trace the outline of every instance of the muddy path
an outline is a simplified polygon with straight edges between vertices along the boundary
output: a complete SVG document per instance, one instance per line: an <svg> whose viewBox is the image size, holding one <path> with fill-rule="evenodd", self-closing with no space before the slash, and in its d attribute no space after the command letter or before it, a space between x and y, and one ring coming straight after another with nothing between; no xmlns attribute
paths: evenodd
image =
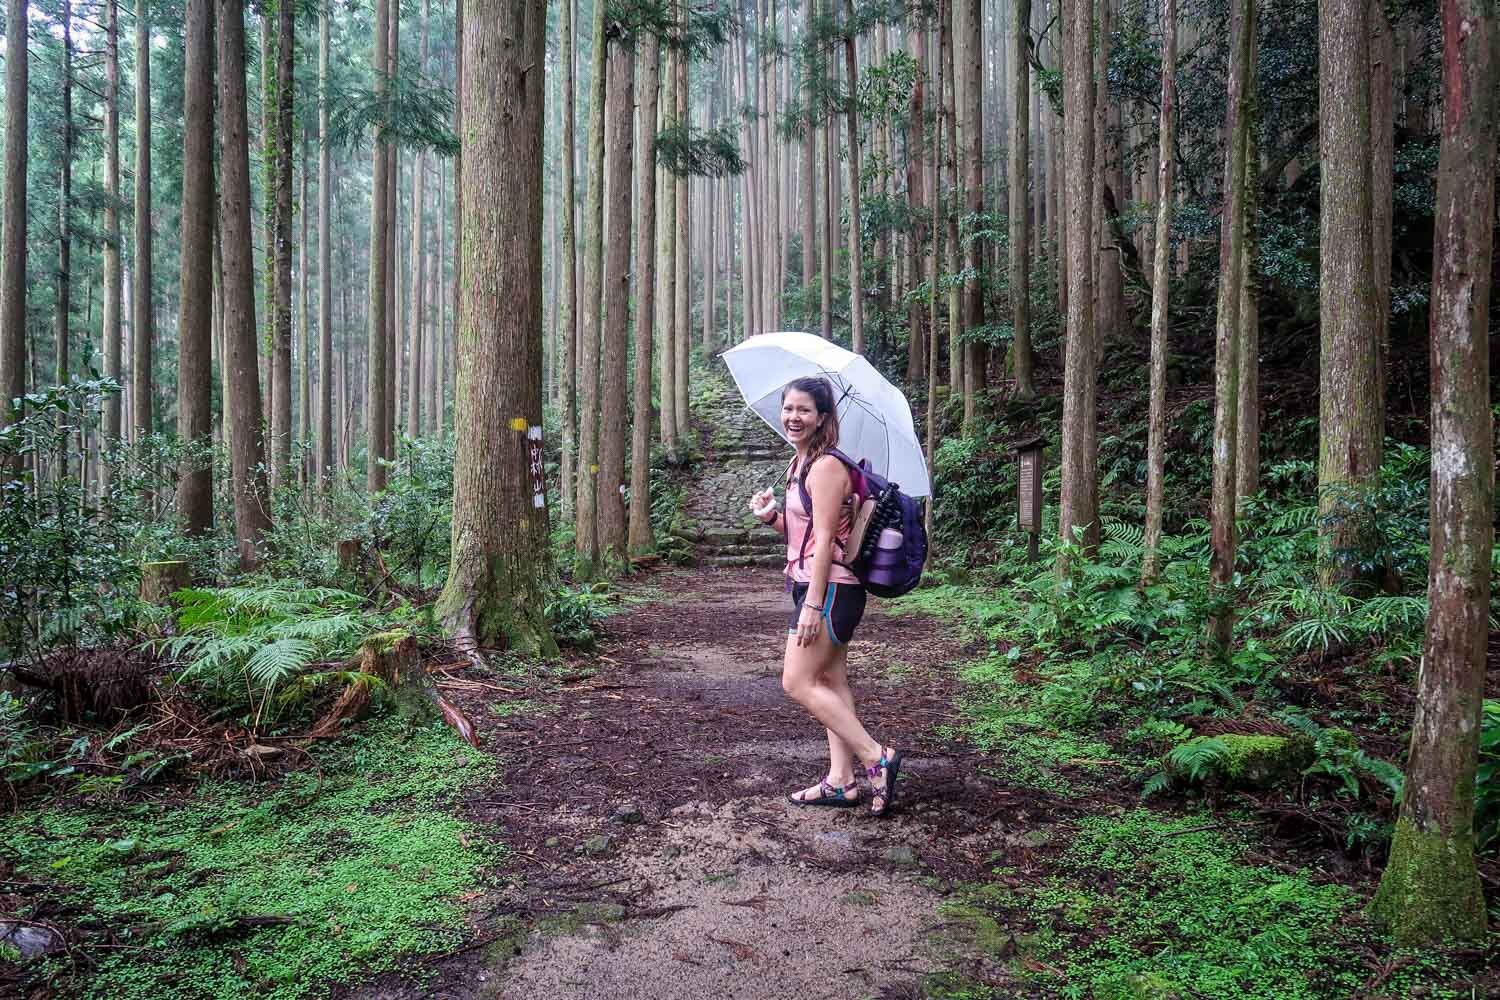
<svg viewBox="0 0 1500 1000"><path fill-rule="evenodd" d="M637 602L610 620L595 674L495 712L500 685L464 693L487 747L503 760L503 786L468 802L469 817L504 841L513 877L475 905L476 944L440 963L421 986L388 984L375 995L451 997L784 998L919 996L922 976L965 957L935 953L931 943L947 886L1001 863L1028 869L1039 830L1066 825L1085 808L1079 801L1011 787L982 773L980 756L942 738L942 727L958 725L956 665L966 652L939 622L891 613L875 601L851 650L850 667L862 717L880 738L908 752L896 814L875 820L864 809L805 808L787 803L784 793L817 780L827 763L823 731L780 690L779 657L788 612L778 573L764 569L660 573L638 588ZM1003 968L975 969L992 982L1005 977Z"/></svg>

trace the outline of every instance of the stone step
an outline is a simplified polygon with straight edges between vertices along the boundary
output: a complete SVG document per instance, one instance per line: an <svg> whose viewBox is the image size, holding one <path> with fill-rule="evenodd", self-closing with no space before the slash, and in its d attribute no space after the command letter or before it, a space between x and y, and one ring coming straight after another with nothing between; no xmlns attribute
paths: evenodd
<svg viewBox="0 0 1500 1000"><path fill-rule="evenodd" d="M719 526L707 526L700 534L700 542L710 545L733 545L743 543L748 536L747 530L739 527Z"/></svg>
<svg viewBox="0 0 1500 1000"><path fill-rule="evenodd" d="M779 567L784 566L784 558L777 556L714 555L710 555L700 559L700 565L712 567Z"/></svg>
<svg viewBox="0 0 1500 1000"><path fill-rule="evenodd" d="M757 545L703 546L697 550L700 557L720 556L729 557L752 556L775 556L784 562L785 556L785 547L784 542L769 546Z"/></svg>

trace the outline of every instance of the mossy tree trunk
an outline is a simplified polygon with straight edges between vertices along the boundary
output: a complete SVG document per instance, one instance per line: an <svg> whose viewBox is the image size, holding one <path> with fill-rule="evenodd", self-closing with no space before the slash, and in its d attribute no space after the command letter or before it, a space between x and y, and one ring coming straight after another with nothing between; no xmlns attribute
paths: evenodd
<svg viewBox="0 0 1500 1000"><path fill-rule="evenodd" d="M1493 5L1474 0L1444 0L1441 6L1444 46L1442 78L1443 110L1430 323L1432 396L1431 547L1428 589L1430 606L1403 799L1388 863L1370 912L1403 944L1431 944L1448 938L1478 941L1486 934L1486 911L1473 853L1474 790L1485 677L1493 540L1495 442L1489 403L1488 325L1493 235L1497 105L1496 68L1500 66L1500 31Z"/></svg>
<svg viewBox="0 0 1500 1000"><path fill-rule="evenodd" d="M1146 518L1144 535L1141 580L1143 587L1154 583L1159 573L1159 550L1163 518L1166 397L1166 364L1169 348L1170 233L1173 201L1173 175L1177 106L1177 96L1175 83L1177 42L1176 0L1163 0L1161 12L1163 41L1159 135L1156 175L1157 198L1153 256Z"/></svg>
<svg viewBox="0 0 1500 1000"><path fill-rule="evenodd" d="M214 211L213 171L214 105L211 50L213 33L212 0L189 0L186 7L185 63L183 100L184 110L180 275L178 375L178 438L207 446L211 440L213 264L212 246ZM178 518L185 535L199 535L211 530L213 514L212 467L189 460L181 470L177 491Z"/></svg>
<svg viewBox="0 0 1500 1000"><path fill-rule="evenodd" d="M634 53L624 39L612 38L608 44L607 120L608 224L610 239L605 262L604 311L601 366L607 377L602 380L597 509L597 532L600 564L605 573L614 577L627 568L624 472L627 425L626 400L631 246L631 207L633 155Z"/></svg>
<svg viewBox="0 0 1500 1000"><path fill-rule="evenodd" d="M241 569L251 570L259 563L261 539L271 526L262 431L263 410L258 373L258 362L248 149L248 115L246 103L244 9L237 0L217 0L218 107L220 134L220 225L223 267L223 325L228 368L226 405L238 553Z"/></svg>
<svg viewBox="0 0 1500 1000"><path fill-rule="evenodd" d="M635 314L635 357L630 502L628 520L628 551L632 554L646 554L656 549L650 517L649 491L653 357L653 325L655 313L657 180L655 140L660 88L659 38L649 32L639 41L638 66L640 75L635 174L639 192L636 254L637 300Z"/></svg>
<svg viewBox="0 0 1500 1000"><path fill-rule="evenodd" d="M586 165L588 189L584 216L583 291L579 306L578 349L578 456L575 517L575 576L588 580L598 570L597 497L599 466L598 444L601 324L603 279L604 175L606 75L606 8L596 4L592 37L588 142Z"/></svg>
<svg viewBox="0 0 1500 1000"><path fill-rule="evenodd" d="M1093 260L1091 234L1095 177L1093 111L1095 96L1092 38L1092 6L1089 0L1065 0L1063 13L1064 133L1064 185L1066 189L1067 266L1069 295L1066 318L1062 444L1063 457L1059 524L1061 537L1068 542L1079 541L1087 552L1097 547L1099 536L1096 403L1097 358L1094 346Z"/></svg>
<svg viewBox="0 0 1500 1000"><path fill-rule="evenodd" d="M1013 74L1011 140L1009 155L1009 270L1016 399L1029 400L1036 396L1033 377L1033 354L1030 335L1029 273L1030 223L1027 186L1030 134L1030 38L1031 0L1017 0L1012 23L1011 54Z"/></svg>
<svg viewBox="0 0 1500 1000"><path fill-rule="evenodd" d="M456 449L450 571L436 608L445 625L460 637L481 645L529 651L555 649L543 612L552 570L546 510L534 500L529 463L528 432L542 424L542 190L545 18L544 0L468 0L463 27L464 64L460 87L465 155L462 162L463 233L485 237L463 241L457 352Z"/></svg>
<svg viewBox="0 0 1500 1000"><path fill-rule="evenodd" d="M1319 549L1320 577L1327 586L1352 580L1357 571L1350 554L1358 549L1363 500L1378 482L1383 442L1379 394L1368 390L1380 382L1378 339L1375 327L1370 147L1369 0L1319 0L1319 72L1321 213L1320 218L1320 296Z"/></svg>
<svg viewBox="0 0 1500 1000"><path fill-rule="evenodd" d="M1250 58L1254 28L1254 0L1236 0L1230 11L1230 57L1226 114L1227 149L1225 155L1225 210L1222 224L1216 327L1215 402L1212 481L1210 574L1218 605L1209 622L1210 639L1221 648L1228 648L1232 637L1233 614L1231 593L1237 543L1235 522L1240 394L1240 315L1247 200L1246 173L1249 128Z"/></svg>

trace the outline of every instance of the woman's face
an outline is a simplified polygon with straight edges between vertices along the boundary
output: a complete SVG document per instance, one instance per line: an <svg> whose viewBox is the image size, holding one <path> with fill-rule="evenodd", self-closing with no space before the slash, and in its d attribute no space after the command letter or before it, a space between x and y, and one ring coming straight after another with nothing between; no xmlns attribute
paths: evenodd
<svg viewBox="0 0 1500 1000"><path fill-rule="evenodd" d="M824 416L818 412L812 395L804 391L792 389L786 392L783 397L781 412L781 423L788 439L792 444L797 445L806 440L823 421Z"/></svg>

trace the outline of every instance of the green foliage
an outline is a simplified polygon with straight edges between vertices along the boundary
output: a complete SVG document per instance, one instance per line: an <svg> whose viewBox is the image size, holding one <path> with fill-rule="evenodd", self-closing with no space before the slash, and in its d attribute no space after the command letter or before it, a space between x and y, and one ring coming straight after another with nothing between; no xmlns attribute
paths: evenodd
<svg viewBox="0 0 1500 1000"><path fill-rule="evenodd" d="M1500 843L1500 778L1496 778L1500 770L1500 701L1486 700L1483 706L1478 765L1475 784L1475 814L1474 825L1476 850L1493 852Z"/></svg>
<svg viewBox="0 0 1500 1000"><path fill-rule="evenodd" d="M503 849L453 813L453 800L467 787L495 780L493 765L439 724L406 733L394 722L376 725L348 742L316 751L318 773L297 773L265 791L217 783L169 804L91 805L77 799L0 818L0 858L22 874L59 884L70 906L95 915L115 930L126 947L95 953L74 993L99 1000L171 1000L204 997L264 997L284 1000L325 993L329 983L350 983L399 966L406 956L451 950L469 934L460 895L483 886L483 870L504 859ZM41 963L28 971L39 981L79 974L55 963ZM281 925L255 926L255 916L284 920Z"/></svg>
<svg viewBox="0 0 1500 1000"><path fill-rule="evenodd" d="M559 645L575 647L586 651L593 650L598 637L596 627L608 615L612 596L604 584L594 587L585 586L577 588L560 587L546 606L546 615Z"/></svg>
<svg viewBox="0 0 1500 1000"><path fill-rule="evenodd" d="M385 490L372 501L371 528L374 542L386 556L388 568L394 573L407 575L420 588L428 581L440 587L446 577L450 553L452 516L454 445L453 438L412 440L403 436L400 443L400 453Z"/></svg>
<svg viewBox="0 0 1500 1000"><path fill-rule="evenodd" d="M271 695L316 663L336 664L352 656L366 637L381 630L381 620L360 610L363 601L359 596L330 588L300 586L284 583L248 584L214 590L190 589L179 593L178 634L160 643L167 656L186 663L177 676L179 683L196 682L224 704L236 706L248 699L252 726L258 726L277 706Z"/></svg>
<svg viewBox="0 0 1500 1000"><path fill-rule="evenodd" d="M739 148L734 126L730 123L708 128L675 123L657 133L655 146L657 163L678 177L701 176L715 178L739 176L747 167Z"/></svg>

